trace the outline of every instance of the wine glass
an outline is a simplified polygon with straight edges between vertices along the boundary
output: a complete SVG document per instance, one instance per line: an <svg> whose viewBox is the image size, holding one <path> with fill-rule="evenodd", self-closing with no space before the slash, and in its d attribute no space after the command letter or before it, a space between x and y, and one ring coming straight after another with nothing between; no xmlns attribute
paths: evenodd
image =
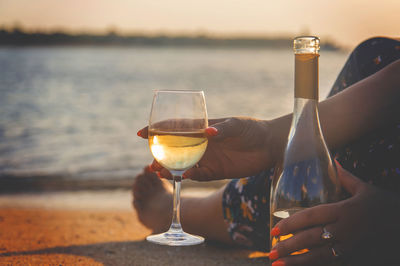
<svg viewBox="0 0 400 266"><path fill-rule="evenodd" d="M188 169L196 165L203 155L206 149L208 141L205 134L205 130L208 126L208 121L204 93L203 91L185 91L163 90L156 90L154 94L151 112L149 122L149 129L148 136L150 149L153 156L157 162L170 171L173 177L174 188L173 195L173 211L172 222L168 231L164 233L148 236L146 239L151 242L164 245L175 246L182 246L195 245L204 242L204 238L199 236L192 235L184 232L180 223L180 193L182 174Z"/></svg>

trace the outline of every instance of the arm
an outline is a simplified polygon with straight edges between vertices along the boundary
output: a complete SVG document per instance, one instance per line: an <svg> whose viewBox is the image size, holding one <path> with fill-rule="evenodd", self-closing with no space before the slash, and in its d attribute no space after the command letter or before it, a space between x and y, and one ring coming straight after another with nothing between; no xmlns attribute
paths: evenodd
<svg viewBox="0 0 400 266"><path fill-rule="evenodd" d="M319 103L319 111L321 126L326 142L330 149L337 148L358 138L373 130L393 122L400 121L400 60L397 60L380 71L364 79L341 92ZM291 115L287 115L271 121L272 139L271 143L275 143L274 149L275 153L281 156L286 143L291 121Z"/></svg>
<svg viewBox="0 0 400 266"><path fill-rule="evenodd" d="M400 60L397 60L380 71L357 83L340 93L322 102L320 106L321 121L324 134L330 148L337 148L344 144L354 140L362 136L366 133L378 128L400 120Z"/></svg>
<svg viewBox="0 0 400 266"><path fill-rule="evenodd" d="M290 114L268 121L264 121L247 118L235 118L214 120L210 122L214 130L213 134L208 134L209 142L207 150L200 162L198 168L189 169L184 175L189 178L201 181L228 178L237 178L251 175L272 167L282 158L291 122L292 115ZM361 81L351 86L344 91L319 103L319 109L321 125L327 145L332 149L337 148L358 138L375 129L396 121L400 121L400 59L380 71ZM153 169L161 172L161 176L168 177L169 172L153 161ZM140 132L142 137L147 137L147 127Z"/></svg>

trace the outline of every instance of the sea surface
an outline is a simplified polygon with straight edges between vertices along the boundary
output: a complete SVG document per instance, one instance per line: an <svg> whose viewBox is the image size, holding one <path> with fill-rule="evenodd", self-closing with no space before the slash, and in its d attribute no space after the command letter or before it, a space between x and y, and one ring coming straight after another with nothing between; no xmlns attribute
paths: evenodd
<svg viewBox="0 0 400 266"><path fill-rule="evenodd" d="M265 119L269 119L291 112L293 103L293 80L294 58L291 50L279 49L255 49L233 48L229 49L160 47L26 47L10 48L2 47L0 51L0 177L68 176L80 179L115 179L133 176L152 160L146 141L136 136L136 132L147 123L154 89L174 89L205 90L209 118L235 116L249 116ZM321 51L320 64L320 100L326 96L348 56L346 51Z"/></svg>

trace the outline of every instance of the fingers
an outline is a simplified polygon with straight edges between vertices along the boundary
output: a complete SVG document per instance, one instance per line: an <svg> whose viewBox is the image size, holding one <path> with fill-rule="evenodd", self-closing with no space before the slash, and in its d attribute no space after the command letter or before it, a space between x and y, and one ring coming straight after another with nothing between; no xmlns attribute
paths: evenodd
<svg viewBox="0 0 400 266"><path fill-rule="evenodd" d="M341 184L347 191L353 195L357 193L364 185L363 181L362 181L343 168L341 166L338 161L335 160L337 165L338 177Z"/></svg>
<svg viewBox="0 0 400 266"><path fill-rule="evenodd" d="M160 178L164 178L170 180L174 179L173 178L172 174L166 169L164 168L162 169L161 170L157 172L157 174Z"/></svg>
<svg viewBox="0 0 400 266"><path fill-rule="evenodd" d="M212 180L216 179L211 177L213 177L213 173L208 168L204 167L199 167L201 168L193 168L189 169L183 174L183 178L186 179L190 179L198 181L205 181ZM154 159L152 163L148 168L150 172L156 172L157 175L161 178L163 178L171 180L174 178L173 177L170 172L155 160Z"/></svg>
<svg viewBox="0 0 400 266"><path fill-rule="evenodd" d="M219 140L223 138L223 135L221 138L221 132L223 132L224 122L232 118L221 118L219 119L209 119L208 123L209 125L209 126L205 131L207 137L214 137L218 136L218 138L212 138L215 140ZM217 127L214 126L217 125Z"/></svg>
<svg viewBox="0 0 400 266"><path fill-rule="evenodd" d="M172 180L173 177L172 177L171 173L155 160L153 160L153 161L149 166L148 168L150 172L155 172L158 176L159 178L163 178L167 179Z"/></svg>
<svg viewBox="0 0 400 266"><path fill-rule="evenodd" d="M293 236L289 238L279 242L275 245L271 251L271 255L272 259L288 256L293 253L304 249L305 248L311 249L328 243L327 240L321 238L323 231L322 226L317 226L308 229L297 232ZM328 225L329 226L325 226L326 230L334 235L336 234L332 230L333 227Z"/></svg>
<svg viewBox="0 0 400 266"><path fill-rule="evenodd" d="M146 139L148 138L148 127L147 127L140 129L137 133L138 136L143 138Z"/></svg>
<svg viewBox="0 0 400 266"><path fill-rule="evenodd" d="M293 214L289 217L280 221L271 231L271 235L276 236L281 235L285 235L308 228L319 225L323 225L327 224L334 223L339 215L340 208L338 203L333 203L329 204L324 204L302 210L297 212Z"/></svg>
<svg viewBox="0 0 400 266"><path fill-rule="evenodd" d="M205 133L207 137L213 137L218 135L219 133L217 128L213 127L209 127L205 129Z"/></svg>
<svg viewBox="0 0 400 266"><path fill-rule="evenodd" d="M146 126L138 131L137 134L138 136L143 138L146 139L148 138L148 126ZM221 118L219 119L210 119L208 122L210 126L215 124L220 123L228 119L226 118ZM171 121L169 120L160 122L157 124L158 126L167 124L170 128ZM208 134L210 131L209 129L208 133L206 129L206 134L210 137L212 137L216 135L217 134L213 132L214 130L212 129L211 132L211 134ZM209 127L211 128L213 128L214 127ZM187 121L186 122L187 124Z"/></svg>
<svg viewBox="0 0 400 266"><path fill-rule="evenodd" d="M333 253L331 246L327 245L322 245L324 246L319 246L311 249L307 252L299 255L288 256L273 262L271 266L282 266L282 265L286 266L297 265L295 266L304 265L308 265L306 266L315 265L331 265L327 262L333 262L336 258Z"/></svg>
<svg viewBox="0 0 400 266"><path fill-rule="evenodd" d="M150 171L154 172L157 171L161 171L164 167L155 160L154 159L150 166Z"/></svg>
<svg viewBox="0 0 400 266"><path fill-rule="evenodd" d="M211 126L217 123L220 123L230 118L220 118L218 119L209 119L208 122L209 126Z"/></svg>
<svg viewBox="0 0 400 266"><path fill-rule="evenodd" d="M216 179L214 176L212 171L206 167L200 167L198 168L191 168L186 171L183 175L184 180L185 179L190 179L198 181L207 181ZM155 160L153 160L152 164L148 167L150 172L156 172L157 175L161 178L172 180L172 176L170 172L161 165Z"/></svg>
<svg viewBox="0 0 400 266"><path fill-rule="evenodd" d="M228 137L231 137L240 135L240 134L243 129L242 120L239 118L228 118L221 122L213 124L211 128L213 128L217 131L210 136L213 137L213 140L219 141L224 139ZM213 131L209 130L211 134L211 132ZM207 130L206 133L208 133Z"/></svg>
<svg viewBox="0 0 400 266"><path fill-rule="evenodd" d="M201 167L197 168L192 168L187 170L183 175L185 179L190 179L198 181L205 181L214 180L216 179L210 169L206 167Z"/></svg>
<svg viewBox="0 0 400 266"><path fill-rule="evenodd" d="M192 168L187 170L183 175L183 179L189 179L197 181L207 181L214 180L216 179L210 170L204 167L200 167L202 168ZM173 177L170 172L167 169L163 168L159 170L154 170L159 177L171 180L173 179Z"/></svg>

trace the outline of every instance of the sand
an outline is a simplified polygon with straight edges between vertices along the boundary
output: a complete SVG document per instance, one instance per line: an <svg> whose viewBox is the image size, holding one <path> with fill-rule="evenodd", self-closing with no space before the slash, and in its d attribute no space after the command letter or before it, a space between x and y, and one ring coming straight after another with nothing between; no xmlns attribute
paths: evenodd
<svg viewBox="0 0 400 266"><path fill-rule="evenodd" d="M146 241L145 237L152 232L140 224L135 213L126 202L118 209L109 204L102 208L93 208L93 203L88 200L89 196L85 194L85 201L73 194L81 200L81 204L75 204L75 210L71 202L64 208L60 203L41 206L34 200L35 196L30 195L26 196L31 200L12 208L12 199L23 198L25 196L1 196L0 205L0 265L264 265L268 264L267 253L256 252L210 243L189 247L171 247L155 245ZM61 199L71 197L71 195L59 195L55 197L53 193L50 197ZM126 193L118 196L113 199L126 197ZM102 195L96 195L93 199L97 200ZM43 200L47 197L37 195ZM103 197L104 201L109 201ZM111 195L109 199L113 200Z"/></svg>

